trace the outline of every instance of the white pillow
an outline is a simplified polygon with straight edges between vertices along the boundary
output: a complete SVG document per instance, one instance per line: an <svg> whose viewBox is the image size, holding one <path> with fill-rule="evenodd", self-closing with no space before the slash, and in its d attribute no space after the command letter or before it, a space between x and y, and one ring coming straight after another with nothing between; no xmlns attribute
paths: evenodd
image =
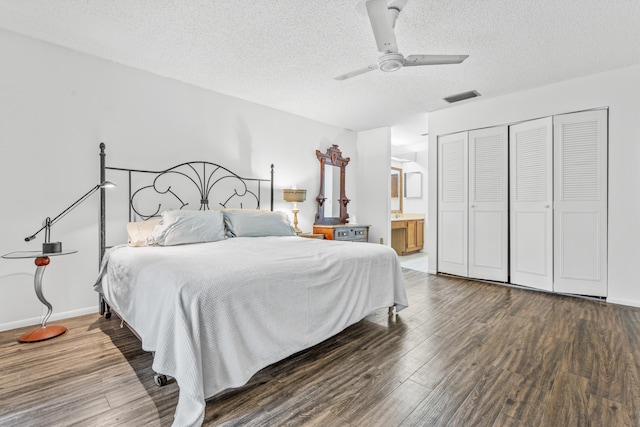
<svg viewBox="0 0 640 427"><path fill-rule="evenodd" d="M212 242L226 239L225 238L223 213L212 211L175 210L163 212L161 222L154 229L151 235L147 240L148 244L166 246L192 243L207 242Z"/></svg>
<svg viewBox="0 0 640 427"><path fill-rule="evenodd" d="M128 242L129 246L135 247L148 246L147 239L152 233L154 227L160 223L161 219L157 218L153 218L145 221L131 222L127 223Z"/></svg>
<svg viewBox="0 0 640 427"><path fill-rule="evenodd" d="M274 236L287 236L296 235L295 231L288 217L284 212L278 211L243 210L238 209L223 210L224 220L227 230L227 234L233 237L251 237Z"/></svg>

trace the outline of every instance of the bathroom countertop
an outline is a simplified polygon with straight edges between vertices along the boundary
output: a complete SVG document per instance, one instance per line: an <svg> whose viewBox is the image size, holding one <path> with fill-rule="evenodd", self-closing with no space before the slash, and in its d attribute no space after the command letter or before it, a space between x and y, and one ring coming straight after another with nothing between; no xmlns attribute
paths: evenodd
<svg viewBox="0 0 640 427"><path fill-rule="evenodd" d="M404 213L402 214L392 214L391 219L391 221L415 220L420 220L420 219L424 220L425 216L424 214L418 214ZM395 216L398 215L400 216Z"/></svg>

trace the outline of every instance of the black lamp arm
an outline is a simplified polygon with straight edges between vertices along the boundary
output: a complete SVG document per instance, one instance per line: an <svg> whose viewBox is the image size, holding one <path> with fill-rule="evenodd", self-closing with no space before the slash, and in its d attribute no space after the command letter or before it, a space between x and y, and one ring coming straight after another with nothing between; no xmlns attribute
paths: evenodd
<svg viewBox="0 0 640 427"><path fill-rule="evenodd" d="M48 216L45 220L45 224L37 231L32 235L25 238L27 242L32 240L42 231L49 228L59 220L66 214L77 206L90 196L105 184L101 183L92 188L58 215L51 220Z"/></svg>

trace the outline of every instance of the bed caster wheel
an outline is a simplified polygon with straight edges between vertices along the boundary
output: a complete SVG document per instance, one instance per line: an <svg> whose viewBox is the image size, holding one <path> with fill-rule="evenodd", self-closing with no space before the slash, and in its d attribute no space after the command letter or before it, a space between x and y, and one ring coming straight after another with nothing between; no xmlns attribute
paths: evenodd
<svg viewBox="0 0 640 427"><path fill-rule="evenodd" d="M167 383L167 379L166 375L160 374L156 374L154 377L154 381L157 386L161 387L166 385Z"/></svg>
<svg viewBox="0 0 640 427"><path fill-rule="evenodd" d="M105 318L106 319L110 319L111 317L111 312L107 312L104 314Z"/></svg>

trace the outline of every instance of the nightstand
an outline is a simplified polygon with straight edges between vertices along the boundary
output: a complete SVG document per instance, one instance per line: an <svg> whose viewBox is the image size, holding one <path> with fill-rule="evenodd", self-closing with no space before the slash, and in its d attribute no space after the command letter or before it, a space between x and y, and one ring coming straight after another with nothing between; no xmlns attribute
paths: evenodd
<svg viewBox="0 0 640 427"><path fill-rule="evenodd" d="M319 233L323 234L325 239L356 242L368 242L368 235L369 225L345 224L341 224L337 225L314 225L313 230L314 233Z"/></svg>
<svg viewBox="0 0 640 427"><path fill-rule="evenodd" d="M23 251L13 252L3 255L2 258L9 259L35 259L36 271L34 279L34 286L37 298L49 309L41 324L41 327L25 333L17 339L21 342L34 342L46 340L61 335L67 331L66 327L58 325L49 325L45 324L52 313L52 306L44 297L42 290L42 278L46 267L50 262L50 257L74 254L78 251L73 250L55 253L44 253L36 251Z"/></svg>

